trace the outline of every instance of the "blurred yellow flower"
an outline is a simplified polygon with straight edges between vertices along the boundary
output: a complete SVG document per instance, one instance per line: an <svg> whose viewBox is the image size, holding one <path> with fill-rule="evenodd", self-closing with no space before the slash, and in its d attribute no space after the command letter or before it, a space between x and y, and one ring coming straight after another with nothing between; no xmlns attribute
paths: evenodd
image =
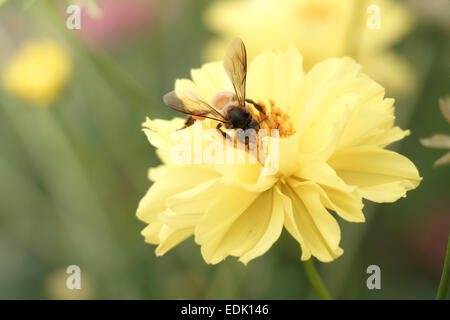
<svg viewBox="0 0 450 320"><path fill-rule="evenodd" d="M306 71L324 58L350 56L363 65L365 72L395 94L406 94L414 87L415 75L409 63L389 48L410 30L412 25L412 17L406 7L395 1L389 0L290 0L279 1L273 0L243 0L223 1L214 2L205 13L206 24L219 35L211 41L204 52L208 61L220 59L229 41L238 35L246 43L250 59L267 47L277 47L283 50L292 44L302 53ZM366 24L375 12L366 9L375 4L380 10L380 29L369 29Z"/></svg>
<svg viewBox="0 0 450 320"><path fill-rule="evenodd" d="M420 140L423 145L427 147L434 148L445 149L450 150L450 135L442 134L436 134L429 138L425 138ZM443 115L450 125L450 97L446 97L439 100L440 109ZM435 161L434 165L437 166L446 164L450 164L450 152L447 152L446 154Z"/></svg>
<svg viewBox="0 0 450 320"><path fill-rule="evenodd" d="M56 41L50 40L42 40L25 44L5 66L3 72L3 84L7 91L27 101L35 104L39 106L47 106L58 97L63 87L66 83L71 73L72 67L72 61L70 56L66 49Z"/></svg>
<svg viewBox="0 0 450 320"><path fill-rule="evenodd" d="M279 146L279 171L272 175L263 175L261 169L271 163L217 164L180 164L173 161L172 155L179 142L171 140L172 134L183 125L183 119L163 120L146 120L144 130L151 144L156 147L163 164L149 171L149 179L154 182L139 204L136 216L149 225L141 232L147 243L157 244L156 255L161 255L192 235L200 246L203 259L210 264L217 264L229 255L236 256L244 263L264 254L279 237L284 226L302 248L301 260L308 260L313 256L326 263L342 255L340 226L331 211L344 220L355 222L365 222L362 198L377 202L392 202L406 195L406 191L416 188L421 179L415 165L404 156L383 148L409 134L394 125L394 99L384 98L384 89L370 78L360 72L360 66L350 58L328 59L315 65L309 72L304 73L301 55L293 46L284 51L265 51L255 58L248 68L246 96L265 106L270 118L262 124L271 129L280 128ZM176 80L175 90L190 89L196 91L205 101L211 101L217 92L234 90L220 61L191 70L192 81L187 79ZM217 121L207 119L195 122L202 128L215 128ZM195 135L195 125L184 130ZM200 146L204 149L209 145L205 138ZM193 143L191 153L195 153Z"/></svg>

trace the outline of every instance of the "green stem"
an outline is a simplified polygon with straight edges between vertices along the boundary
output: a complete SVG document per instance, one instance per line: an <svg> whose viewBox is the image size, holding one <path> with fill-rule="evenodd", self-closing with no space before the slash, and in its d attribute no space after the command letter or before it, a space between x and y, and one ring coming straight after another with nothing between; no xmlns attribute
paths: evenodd
<svg viewBox="0 0 450 320"><path fill-rule="evenodd" d="M436 298L436 300L445 300L447 296L449 290L450 280L450 274L449 276L450 270L450 233L448 241L446 256L442 273L438 291Z"/></svg>
<svg viewBox="0 0 450 320"><path fill-rule="evenodd" d="M332 298L320 277L315 267L312 259L303 262L306 274L310 282L318 296L323 300L332 300Z"/></svg>

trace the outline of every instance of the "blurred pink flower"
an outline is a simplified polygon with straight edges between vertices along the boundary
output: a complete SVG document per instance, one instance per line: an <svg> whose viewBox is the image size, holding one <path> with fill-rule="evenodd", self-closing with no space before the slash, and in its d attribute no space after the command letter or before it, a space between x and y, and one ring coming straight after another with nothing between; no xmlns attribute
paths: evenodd
<svg viewBox="0 0 450 320"><path fill-rule="evenodd" d="M149 26L153 23L157 15L158 1L152 0L99 0L98 4L101 14L97 17L90 15L85 7L82 8L81 17L81 28L79 31L79 35L86 44L93 47L105 46L107 47L116 45L133 36L145 32Z"/></svg>

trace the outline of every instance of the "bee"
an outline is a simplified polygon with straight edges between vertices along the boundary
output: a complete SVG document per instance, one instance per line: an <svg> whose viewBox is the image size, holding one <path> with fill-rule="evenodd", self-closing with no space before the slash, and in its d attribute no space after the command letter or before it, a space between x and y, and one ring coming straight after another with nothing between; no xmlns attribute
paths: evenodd
<svg viewBox="0 0 450 320"><path fill-rule="evenodd" d="M225 138L230 139L230 137L220 129L223 125L226 129L241 129L244 131L251 129L258 131L260 127L260 123L266 119L267 117L263 108L253 100L245 98L246 89L247 59L246 49L243 42L240 38L236 38L229 43L223 62L224 68L234 88L234 93L225 91L215 95L210 104L200 97L196 92L188 90L177 90L167 93L163 98L164 103L169 107L179 112L189 115L185 122L183 129L188 127L194 124L196 120L203 120L207 118L218 121L216 128ZM246 102L251 104L260 112L265 116L260 122L254 120L246 104Z"/></svg>

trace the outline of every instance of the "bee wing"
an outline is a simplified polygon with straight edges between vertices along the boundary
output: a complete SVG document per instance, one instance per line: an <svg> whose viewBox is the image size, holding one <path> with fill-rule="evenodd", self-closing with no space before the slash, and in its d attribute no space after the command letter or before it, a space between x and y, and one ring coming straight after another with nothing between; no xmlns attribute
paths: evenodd
<svg viewBox="0 0 450 320"><path fill-rule="evenodd" d="M246 50L245 46L243 42L240 38L236 38L231 41L229 45L223 61L223 64L228 76L232 83L240 106L245 105L246 77L247 71L247 59Z"/></svg>
<svg viewBox="0 0 450 320"><path fill-rule="evenodd" d="M224 116L217 110L211 106L199 96L196 92L188 90L175 90L177 91L172 91L166 94L163 98L164 103L169 107L179 112L190 115L204 117L223 122L225 122Z"/></svg>

